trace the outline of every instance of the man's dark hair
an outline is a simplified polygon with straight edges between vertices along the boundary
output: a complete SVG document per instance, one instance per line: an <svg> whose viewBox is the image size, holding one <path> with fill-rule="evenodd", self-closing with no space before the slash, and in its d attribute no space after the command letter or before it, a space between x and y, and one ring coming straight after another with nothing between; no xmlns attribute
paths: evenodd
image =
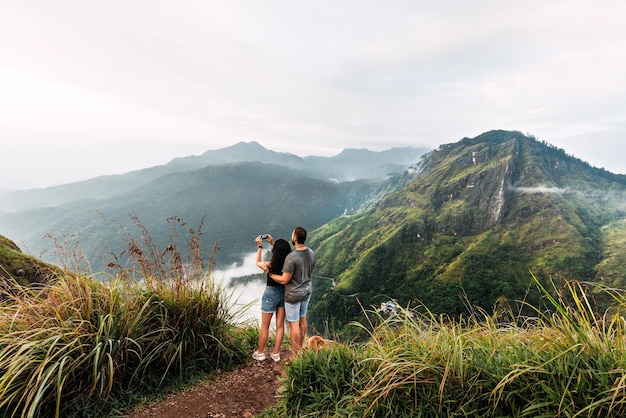
<svg viewBox="0 0 626 418"><path fill-rule="evenodd" d="M296 242L300 244L304 244L306 240L307 234L307 232L305 228L299 226L299 227L294 228L294 233L296 237Z"/></svg>

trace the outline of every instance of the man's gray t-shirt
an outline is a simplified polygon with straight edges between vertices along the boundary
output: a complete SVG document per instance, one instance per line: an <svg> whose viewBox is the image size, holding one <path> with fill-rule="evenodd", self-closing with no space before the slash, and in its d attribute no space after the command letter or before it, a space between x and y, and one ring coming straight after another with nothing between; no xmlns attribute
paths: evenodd
<svg viewBox="0 0 626 418"><path fill-rule="evenodd" d="M285 301L289 303L294 303L302 301L311 294L311 274L315 265L315 258L313 250L309 248L305 250L295 250L288 254L285 260L283 268L283 272L292 274L291 280L285 286Z"/></svg>

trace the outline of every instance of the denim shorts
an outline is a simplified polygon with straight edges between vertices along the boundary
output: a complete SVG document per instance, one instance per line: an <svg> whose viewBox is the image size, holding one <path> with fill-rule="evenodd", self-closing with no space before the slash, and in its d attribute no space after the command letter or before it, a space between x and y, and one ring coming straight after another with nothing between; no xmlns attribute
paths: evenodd
<svg viewBox="0 0 626 418"><path fill-rule="evenodd" d="M262 297L261 307L262 313L273 313L279 308L284 308L284 286L266 286L265 290Z"/></svg>
<svg viewBox="0 0 626 418"><path fill-rule="evenodd" d="M288 322L298 322L301 317L306 317L307 310L311 295L309 294L306 298L301 301L294 303L285 302L284 304L285 306L286 318Z"/></svg>

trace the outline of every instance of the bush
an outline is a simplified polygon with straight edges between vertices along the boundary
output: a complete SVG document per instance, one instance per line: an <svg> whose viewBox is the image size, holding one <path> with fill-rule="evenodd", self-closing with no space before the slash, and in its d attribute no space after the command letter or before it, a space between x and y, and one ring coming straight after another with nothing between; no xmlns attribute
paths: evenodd
<svg viewBox="0 0 626 418"><path fill-rule="evenodd" d="M288 371L285 402L287 407L288 416L299 416L303 414L311 415L318 411L330 411L329 415L323 416L336 416L345 401L345 395L351 393L354 387L357 370L357 359L353 351L344 346L339 346L334 348L324 348L317 352L306 350L293 361ZM293 411L298 411L298 415L294 415Z"/></svg>

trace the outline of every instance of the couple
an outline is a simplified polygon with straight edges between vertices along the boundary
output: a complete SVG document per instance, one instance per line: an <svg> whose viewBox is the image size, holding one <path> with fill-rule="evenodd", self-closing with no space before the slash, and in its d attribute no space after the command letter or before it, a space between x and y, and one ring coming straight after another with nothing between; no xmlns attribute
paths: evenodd
<svg viewBox="0 0 626 418"><path fill-rule="evenodd" d="M305 245L307 233L303 227L295 227L292 233L291 241L295 248L293 252L287 240L281 239L274 242L272 235L267 236L268 242L273 246L271 260L267 262L262 262L262 237L258 236L255 240L258 246L256 263L267 275L267 285L263 295L261 308L262 312L258 349L253 353L253 358L260 361L265 359L264 352L268 337L272 315L276 312L276 340L271 356L274 361L280 361L280 349L284 335L284 321L286 316L289 327L291 350L294 356L301 350L307 331L306 311L311 297L311 274L315 265L315 259L314 252Z"/></svg>

